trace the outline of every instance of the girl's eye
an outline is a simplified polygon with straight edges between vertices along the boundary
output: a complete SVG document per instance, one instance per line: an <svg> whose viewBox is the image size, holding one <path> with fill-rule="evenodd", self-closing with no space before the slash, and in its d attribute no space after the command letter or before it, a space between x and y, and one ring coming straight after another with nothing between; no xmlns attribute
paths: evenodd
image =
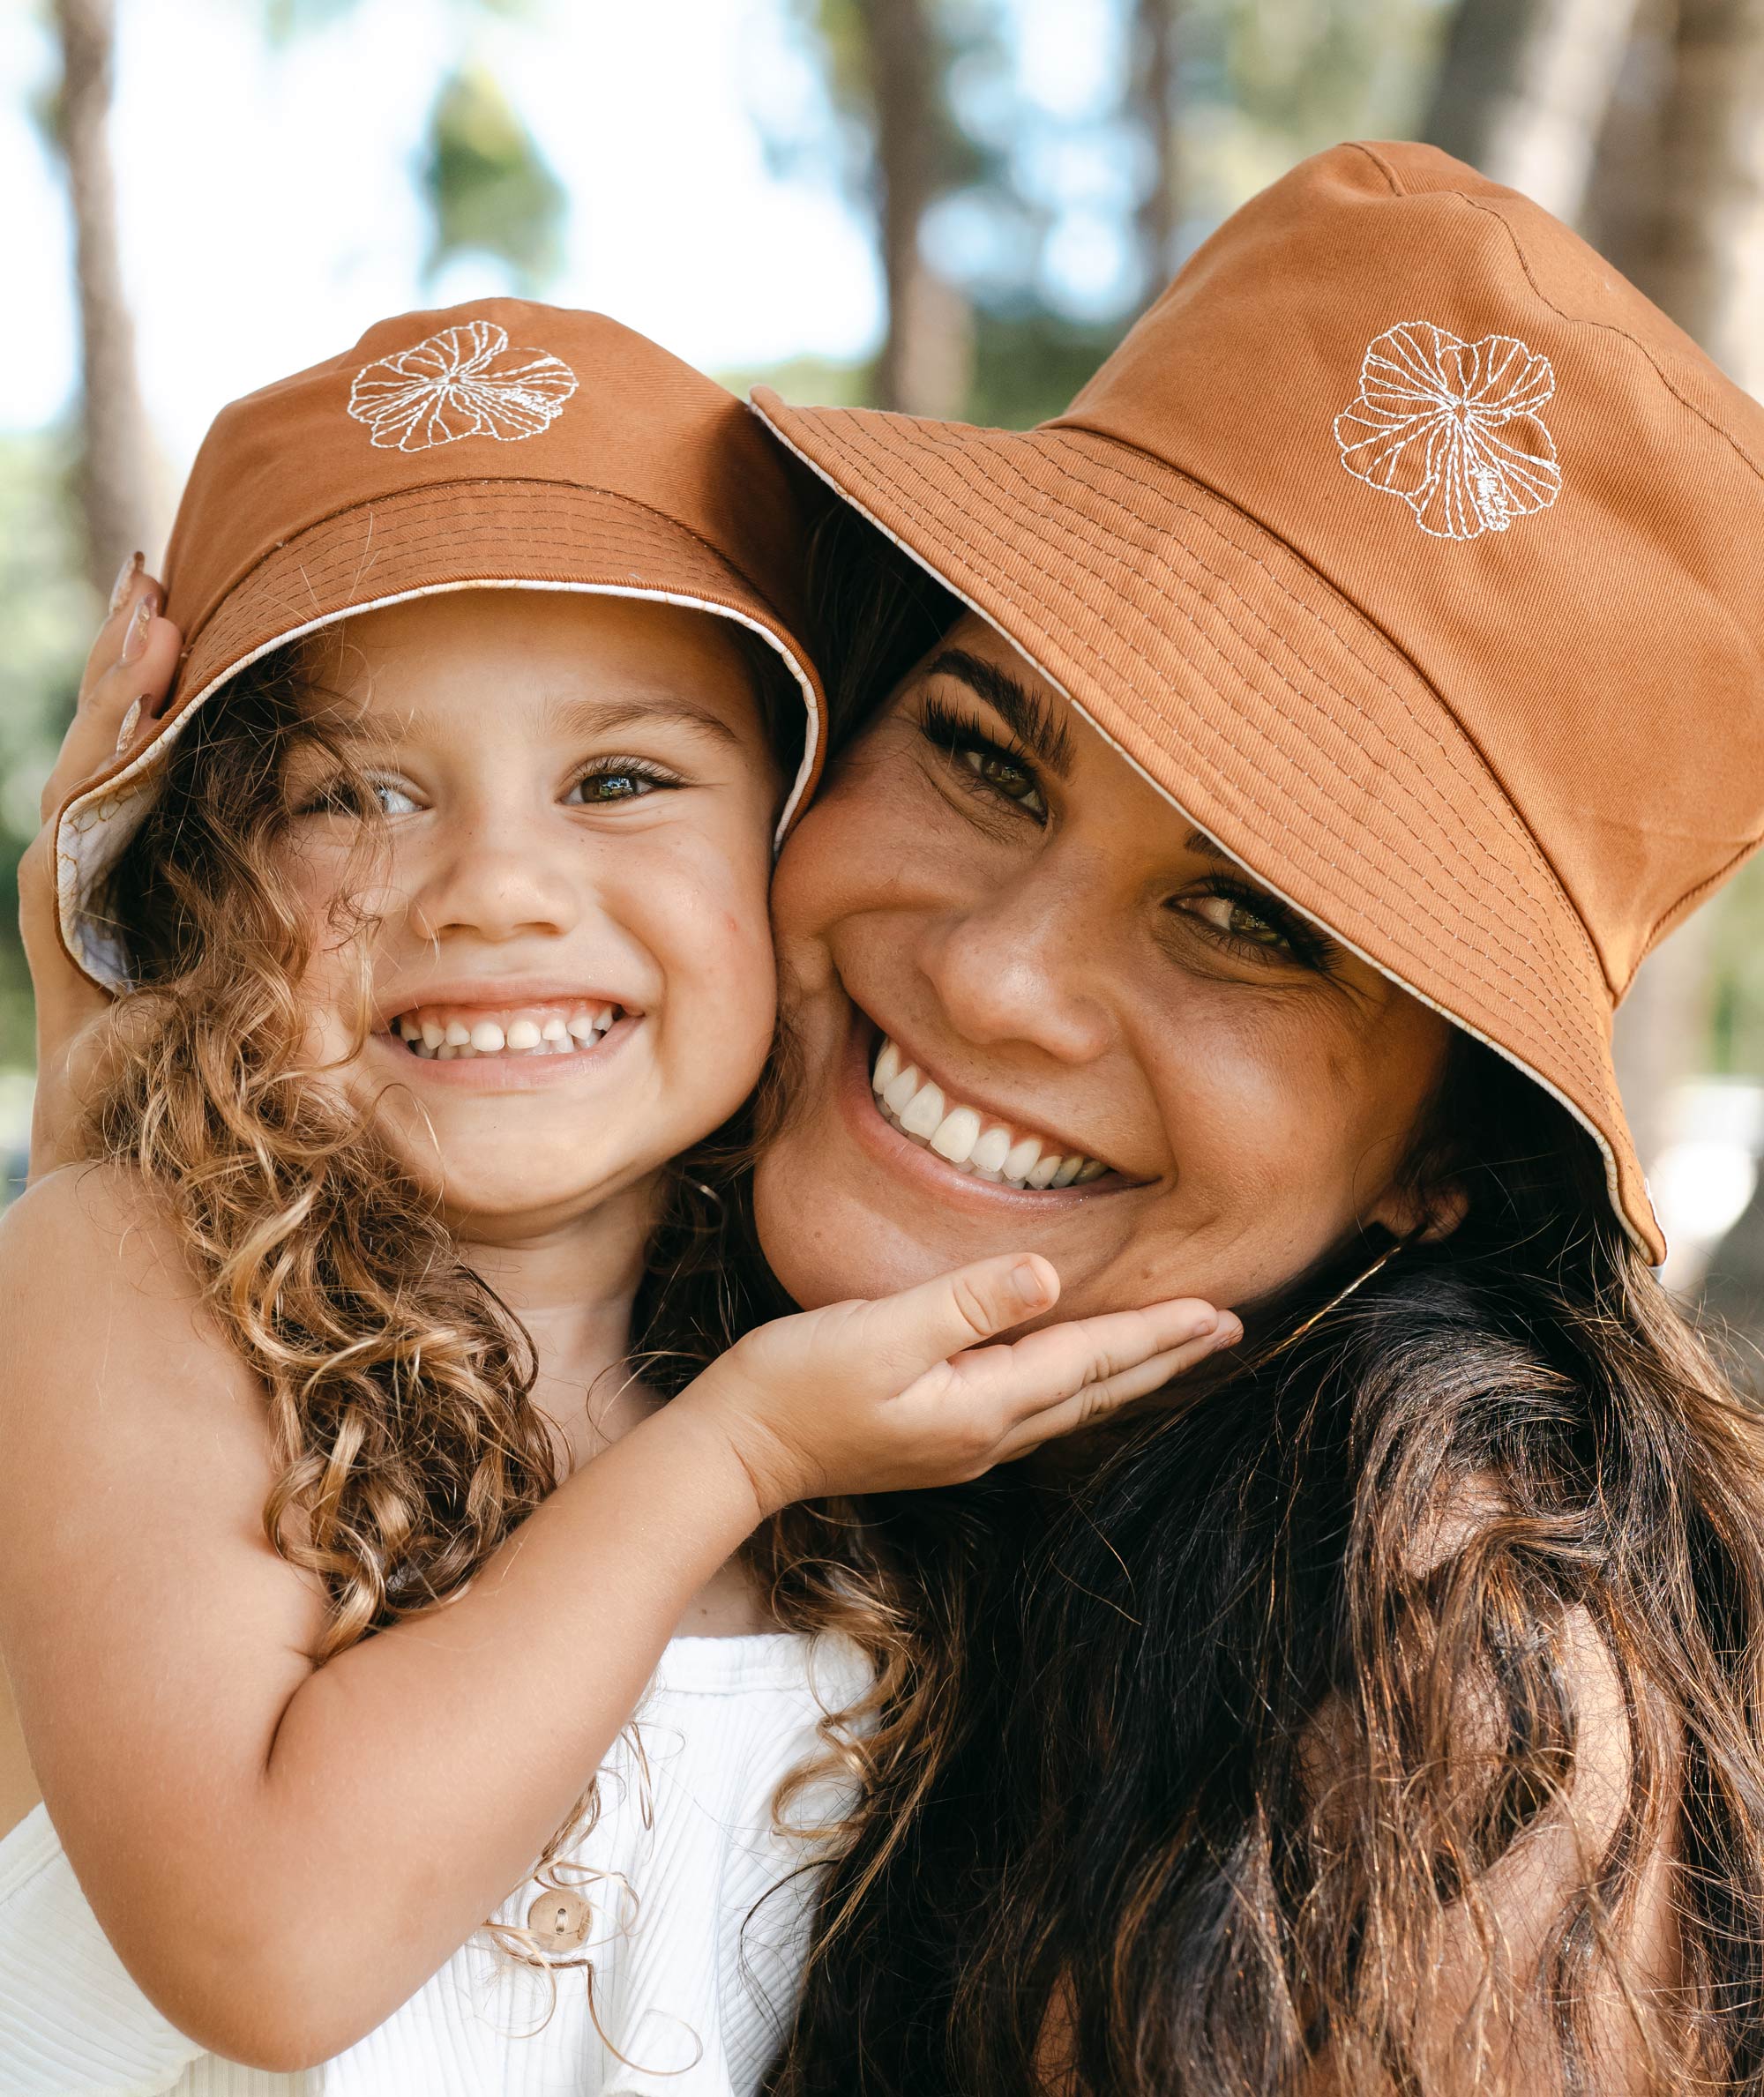
<svg viewBox="0 0 1764 2097"><path fill-rule="evenodd" d="M643 766L627 763L601 766L581 776L565 797L565 805L603 806L639 799L675 782Z"/></svg>
<svg viewBox="0 0 1764 2097"><path fill-rule="evenodd" d="M921 732L974 786L975 790L994 794L1006 800L1038 822L1045 821L1048 810L1029 761L985 733L977 724L961 719L935 698L926 700Z"/></svg>
<svg viewBox="0 0 1764 2097"><path fill-rule="evenodd" d="M370 802L387 817L416 812L418 804L410 794L393 780L338 775L312 790L298 806L296 812L303 816L342 817L360 820L368 814Z"/></svg>

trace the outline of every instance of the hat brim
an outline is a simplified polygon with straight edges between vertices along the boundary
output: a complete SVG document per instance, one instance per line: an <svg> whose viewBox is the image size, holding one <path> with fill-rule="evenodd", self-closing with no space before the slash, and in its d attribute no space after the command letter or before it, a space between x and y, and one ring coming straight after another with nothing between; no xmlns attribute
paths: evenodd
<svg viewBox="0 0 1764 2097"><path fill-rule="evenodd" d="M811 791L823 759L825 705L815 665L776 608L717 549L671 518L611 491L526 480L451 482L376 499L326 518L277 548L228 590L200 628L188 635L171 702L155 734L69 797L56 818L56 853L59 933L71 960L101 987L113 991L127 984L129 966L116 933L92 913L93 895L151 805L168 750L185 725L228 682L262 656L347 617L422 596L488 587L577 592L672 603L736 620L777 649L802 690L807 717L802 759L779 820L781 840Z"/></svg>
<svg viewBox="0 0 1764 2097"><path fill-rule="evenodd" d="M762 387L753 405L774 432L834 489L1016 646L1162 795L1263 883L1409 993L1525 1071L1589 1131L1603 1156L1612 1205L1630 1235L1657 1263L1665 1252L1621 1105L1610 1047L1613 994L1574 907L1489 766L1437 693L1370 621L1273 535L1207 488L1147 454L1080 428L1003 431L863 410L793 408Z"/></svg>

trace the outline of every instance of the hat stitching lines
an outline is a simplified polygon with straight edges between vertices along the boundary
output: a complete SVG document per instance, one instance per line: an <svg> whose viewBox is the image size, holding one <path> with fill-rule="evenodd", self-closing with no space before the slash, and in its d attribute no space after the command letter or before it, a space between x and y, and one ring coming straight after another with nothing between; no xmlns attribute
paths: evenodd
<svg viewBox="0 0 1764 2097"><path fill-rule="evenodd" d="M1424 905L1424 915L1448 944L1476 963L1493 962L1493 975L1506 987L1505 995L1517 994L1518 1003L1535 1011L1538 1031L1557 1052L1558 1061L1566 1063L1579 1073L1584 1082L1589 1082L1594 1097L1603 1097L1606 1087L1596 1082L1596 1068L1590 1062L1582 1060L1579 1035L1571 1048L1549 1023L1547 1005L1534 1004L1537 987L1528 978L1502 965L1492 954L1484 953L1481 948L1464 945L1455 929L1451 910L1451 900L1423 876L1424 884L1439 907L1439 910ZM1373 863L1350 837L1337 830L1325 816L1319 815L1319 825L1349 857L1359 861L1370 869ZM1284 834L1297 839L1297 835L1271 805L1255 801L1252 795L1249 803ZM1095 646L1079 636L1068 625L1065 629L1072 646L1089 653L1107 675L1107 666ZM897 497L904 497L907 493L898 482L893 481L883 467L873 461L865 461ZM1326 791L1317 779L1295 760L1289 759L1297 773L1321 794ZM1039 600L1026 600L1020 594L1017 600L1042 616L1046 616L1046 606ZM1189 658L1185 658L1203 679L1216 698L1226 696L1219 688L1205 678L1205 672ZM1129 651L1150 671L1155 668L1142 652L1128 641ZM1220 730L1222 741L1230 749L1247 757L1241 745ZM1349 869L1336 862L1325 862L1333 864L1335 871L1346 879L1358 878ZM1044 528L1048 521L1045 513L1033 513L1032 519L1038 528ZM1476 969L1477 976L1488 984L1490 972L1484 966ZM1543 960L1534 943L1527 940L1535 959ZM1411 827L1405 825L1405 832L1417 842L1422 841ZM1282 713L1282 718L1301 728L1304 725ZM1441 868L1450 880L1449 869ZM1345 695L1336 692L1335 696L1345 699ZM1335 690L1325 682L1327 690ZM1467 897L1470 892L1460 891ZM1400 936L1401 927L1395 929ZM1097 571L1087 570L1094 575Z"/></svg>
<svg viewBox="0 0 1764 2097"><path fill-rule="evenodd" d="M1609 1198L1630 1237L1654 1250L1658 1227L1647 1201L1639 1198L1639 1212L1650 1219L1645 1228L1632 1219L1627 1204L1642 1183L1629 1146L1619 1158L1615 1138L1607 1136L1592 1109L1579 1105L1564 1088L1516 1049L1505 1047L1432 996L1399 977L1397 981L1423 1004L1459 1026L1540 1083L1589 1132L1603 1157ZM781 441L833 489L920 565L997 628L998 622L983 612L975 596L963 597L960 586L879 517L868 493L862 500L841 482L832 467L813 455L807 440L807 429L818 429L831 451L846 449L810 411L795 411L797 420L794 429L787 429L782 419L774 420L756 404L756 411L767 420ZM1175 796L1098 721L1098 733L1165 798L1179 808ZM1592 1093L1619 1131L1624 1126L1607 1069ZM1388 974L1394 971L1361 951L1361 958ZM1073 703L1094 722L1096 717L1080 701ZM1033 662L1026 649L1019 651Z"/></svg>
<svg viewBox="0 0 1764 2097"><path fill-rule="evenodd" d="M1504 828L1513 828L1529 847L1577 934L1580 953L1603 978L1604 969L1586 928L1554 869L1521 817L1488 772L1467 730L1456 722L1464 743L1458 746L1443 735L1437 721L1415 706L1409 695L1355 647L1349 635L1298 594L1252 549L1240 545L1200 511L1167 493L1163 498L1181 514L1193 519L1215 539L1260 571L1288 603L1333 638L1343 652L1400 705L1408 720L1431 743L1467 789L1485 803ZM1049 456L1045 461L1063 478L1073 481L1132 520L1136 513L1124 502L1061 460ZM1192 549L1184 549L1205 572L1212 574L1262 628L1274 631L1225 574L1208 567ZM1479 833L1471 838L1497 880L1507 875ZM1566 960L1551 925L1547 933L1553 953ZM1356 703L1319 674L1319 679L1352 707Z"/></svg>
<svg viewBox="0 0 1764 2097"><path fill-rule="evenodd" d="M1566 324L1613 335L1632 346L1651 367L1659 381L1681 406L1735 454L1755 477L1764 481L1764 468L1735 437L1681 391L1648 346L1638 337L1611 322L1569 312L1551 297L1537 280L1524 247L1506 215L1484 200L1456 190L1447 192L1470 208L1494 219L1505 232L1534 295Z"/></svg>
<svg viewBox="0 0 1764 2097"><path fill-rule="evenodd" d="M577 376L566 363L549 352L520 347L511 351L505 329L482 319L438 332L409 347L364 365L355 373L348 406L348 415L369 426L372 445L410 451L481 436L500 442L520 442L547 429L578 388ZM505 355L527 361L499 370L492 368Z"/></svg>
<svg viewBox="0 0 1764 2097"><path fill-rule="evenodd" d="M1369 344L1363 356L1357 395L1332 424L1344 467L1377 491L1398 496L1409 504L1420 528L1432 536L1463 541L1508 529L1521 519L1552 506L1563 481L1552 438L1540 414L1555 392L1555 376L1549 360L1514 336L1491 333L1471 343L1431 322L1409 319L1387 329ZM1529 437L1529 444L1513 443L1508 432Z"/></svg>
<svg viewBox="0 0 1764 2097"><path fill-rule="evenodd" d="M575 516L566 498L572 495L590 495L619 503L696 542L739 577L745 587L786 624L767 593L750 578L739 563L689 525L635 497L593 484L523 475L519 477L472 475L368 499L355 498L314 518L230 577L202 622L192 627L183 654L194 653L195 637L203 633L221 606L262 567L320 526L367 507L395 508L400 519L408 514L420 521L426 507L447 508L460 489L496 490L513 499L518 489L524 513L529 507L542 510L547 500L556 502L558 516L572 521ZM548 497L534 496L527 490L550 490Z"/></svg>
<svg viewBox="0 0 1764 2097"><path fill-rule="evenodd" d="M1439 907L1436 910L1429 907L1426 912L1428 918L1450 944L1478 960L1486 958L1479 948L1464 946L1454 930L1452 898L1446 895L1424 873L1423 883ZM1495 974L1512 989L1518 992L1521 1003L1529 1004L1536 994L1535 985L1528 978L1496 963ZM1351 856L1371 869L1372 862L1350 838L1334 828L1326 817L1319 817L1319 825ZM1469 893L1453 879L1450 869L1420 834L1411 825L1404 825L1406 833L1416 842L1425 847L1435 864L1458 895L1466 896ZM1575 1051L1570 1050L1545 1019L1539 1022L1545 1035L1558 1050L1573 1056L1575 1067L1590 1076L1594 1067L1591 1063L1581 1062ZM891 477L880 463L866 457L865 465L877 474L897 497L908 498L908 491ZM1266 663L1268 660L1230 616L1221 605L1220 614L1252 650ZM1106 675L1107 668L1100 651L1093 645L1073 633L1073 643L1088 652ZM1224 691L1206 676L1205 671L1188 656L1182 658L1201 676L1216 698L1225 698ZM1252 801L1252 804L1260 810L1287 835L1297 836L1281 819L1275 810ZM1290 760L1295 770L1321 794L1327 793L1320 781L1295 760ZM1130 651L1147 669L1155 673L1155 668L1147 656L1124 636L1117 636L1125 641ZM1304 704L1313 704L1275 668L1270 661L1267 665L1275 676L1287 684ZM1346 705L1352 707L1351 698L1319 675L1319 682ZM1534 940L1525 935L1524 944L1529 950L1535 961L1542 967L1544 960ZM1024 512L1035 525L1038 529L1045 529L1050 520L1044 513L1029 513L1026 508ZM1302 729L1304 722L1282 708L1282 718ZM1239 754L1247 756L1240 745L1222 733L1222 740ZM1097 579L1102 580L1100 572L1080 558L1078 563ZM1046 616L1046 606L1039 601L1034 601L1031 608ZM1379 766L1399 791L1404 791L1385 766ZM1227 660L1215 645L1209 641L1208 645L1222 660ZM998 492L1006 499L1016 500L1007 491L1001 489ZM1335 870L1350 878L1347 868L1338 866ZM1552 937L1549 942L1559 955L1560 951ZM963 465L972 467L975 462L971 459L966 459ZM1245 609L1253 613L1252 608L1245 605ZM1278 704L1269 694L1271 703ZM1549 928L1545 920L1546 937ZM1580 1046L1576 1036L1575 1049ZM1069 625L1065 630L1072 634ZM972 513L962 511L965 516Z"/></svg>

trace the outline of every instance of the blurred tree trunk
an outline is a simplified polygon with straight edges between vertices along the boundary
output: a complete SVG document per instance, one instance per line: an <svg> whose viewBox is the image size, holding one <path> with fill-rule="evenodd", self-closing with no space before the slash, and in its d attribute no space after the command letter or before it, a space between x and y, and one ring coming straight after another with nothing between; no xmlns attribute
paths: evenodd
<svg viewBox="0 0 1764 2097"><path fill-rule="evenodd" d="M1183 219L1177 91L1179 0L1133 0L1128 94L1129 114L1148 148L1148 186L1134 215L1146 296L1155 298L1176 266L1176 236Z"/></svg>
<svg viewBox="0 0 1764 2097"><path fill-rule="evenodd" d="M1425 138L1498 181L1521 190L1571 223L1580 215L1601 129L1628 42L1636 0L1458 0L1424 132Z"/></svg>
<svg viewBox="0 0 1764 2097"><path fill-rule="evenodd" d="M114 0L55 0L54 15L62 53L63 78L54 122L55 141L66 169L75 232L75 262L81 348L81 450L78 484L89 574L98 589L108 593L116 571L132 549L147 547L153 511L146 425L136 369L133 324L122 284L112 172L107 139L114 60Z"/></svg>
<svg viewBox="0 0 1764 2097"><path fill-rule="evenodd" d="M888 308L887 329L875 375L878 406L916 414L947 418L960 413L967 394L972 367L972 317L964 296L928 265L922 250L923 224L932 199L939 156L937 111L941 83L934 77L938 41L924 0L862 0L858 8L873 104L879 233Z"/></svg>
<svg viewBox="0 0 1764 2097"><path fill-rule="evenodd" d="M1658 166L1649 189L1652 207L1631 213L1634 249L1613 258L1743 386L1764 393L1764 0L1678 0L1658 131ZM1718 902L1696 914L1648 958L1618 1018L1618 1069L1645 1165L1659 1151L1670 1089L1701 1066L1710 1019L1712 913Z"/></svg>

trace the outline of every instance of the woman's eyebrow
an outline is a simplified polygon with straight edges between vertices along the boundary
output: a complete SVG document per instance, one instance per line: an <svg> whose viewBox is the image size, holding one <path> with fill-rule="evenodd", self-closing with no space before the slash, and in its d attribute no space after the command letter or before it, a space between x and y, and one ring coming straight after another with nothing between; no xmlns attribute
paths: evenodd
<svg viewBox="0 0 1764 2097"><path fill-rule="evenodd" d="M926 675L948 675L966 683L998 714L1024 749L1058 777L1069 777L1073 750L1067 728L1056 722L1046 703L1007 671L960 648L945 648L930 663Z"/></svg>
<svg viewBox="0 0 1764 2097"><path fill-rule="evenodd" d="M1185 849L1198 855L1213 859L1222 863L1237 866L1242 864L1206 832L1197 827L1191 830L1185 840Z"/></svg>

